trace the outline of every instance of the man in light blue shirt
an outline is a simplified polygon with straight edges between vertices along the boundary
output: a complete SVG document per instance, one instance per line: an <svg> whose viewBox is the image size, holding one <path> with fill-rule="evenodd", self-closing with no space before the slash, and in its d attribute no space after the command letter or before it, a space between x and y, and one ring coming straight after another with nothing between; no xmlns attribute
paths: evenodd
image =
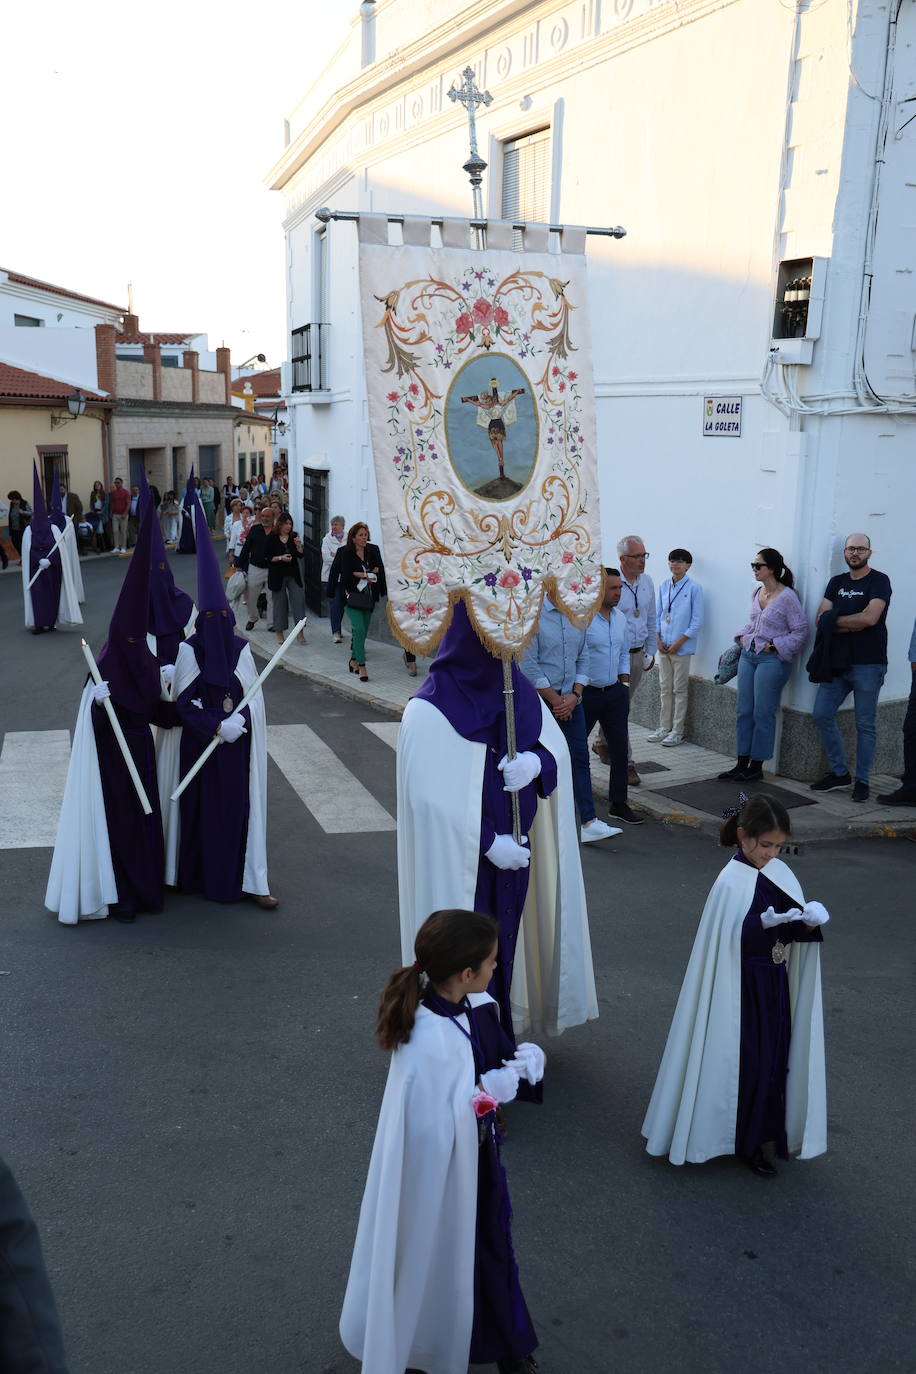
<svg viewBox="0 0 916 1374"><path fill-rule="evenodd" d="M659 727L648 738L669 747L682 744L687 710L690 668L698 634L703 624L704 608L702 587L689 576L693 557L687 549L677 548L669 552L668 561L671 576L661 583L656 598L658 664L660 704Z"/></svg>
<svg viewBox="0 0 916 1374"><path fill-rule="evenodd" d="M536 633L520 663L521 668L552 712L567 741L571 760L573 789L580 820L580 837L583 843L606 838L619 832L597 819L592 792L584 714L582 706L583 692L589 680L587 671L589 654L586 644L586 632L575 627L556 606L553 593L549 592L543 601Z"/></svg>
<svg viewBox="0 0 916 1374"><path fill-rule="evenodd" d="M904 770L900 787L891 793L878 795L877 801L885 805L916 805L916 623L914 623L908 654L911 671L911 683L908 706L903 725Z"/></svg>
<svg viewBox="0 0 916 1374"><path fill-rule="evenodd" d="M604 599L586 632L588 654L588 682L583 691L583 707L587 737L597 722L601 724L610 759L609 794L609 818L632 824L644 824L644 818L629 807L627 797L627 753L630 667L629 636L626 618L618 608L621 596L622 580L618 568L605 568Z"/></svg>

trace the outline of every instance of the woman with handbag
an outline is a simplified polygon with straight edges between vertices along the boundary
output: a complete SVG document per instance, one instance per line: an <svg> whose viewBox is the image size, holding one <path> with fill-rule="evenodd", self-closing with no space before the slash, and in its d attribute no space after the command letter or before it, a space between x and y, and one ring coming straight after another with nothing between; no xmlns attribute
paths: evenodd
<svg viewBox="0 0 916 1374"><path fill-rule="evenodd" d="M352 638L352 654L348 665L351 673L357 673L361 682L369 681L365 661L365 642L374 606L385 590L384 570L377 547L369 544L369 527L361 521L352 526L348 532L346 544L338 553L334 565L343 588L346 614L351 626Z"/></svg>
<svg viewBox="0 0 916 1374"><path fill-rule="evenodd" d="M291 612L294 624L299 622L305 614L304 588L302 579L301 560L303 549L301 538L294 532L292 516L284 513L266 539L265 552L268 564L267 585L273 596L273 625L278 643L283 644ZM305 644L304 633L300 631L296 641Z"/></svg>
<svg viewBox="0 0 916 1374"><path fill-rule="evenodd" d="M741 647L738 669L736 766L718 775L725 780L758 781L763 779L762 764L774 755L776 716L784 686L790 676L793 658L805 644L809 631L807 616L793 588L793 575L777 549L763 548L751 564L756 582L747 623L735 640Z"/></svg>

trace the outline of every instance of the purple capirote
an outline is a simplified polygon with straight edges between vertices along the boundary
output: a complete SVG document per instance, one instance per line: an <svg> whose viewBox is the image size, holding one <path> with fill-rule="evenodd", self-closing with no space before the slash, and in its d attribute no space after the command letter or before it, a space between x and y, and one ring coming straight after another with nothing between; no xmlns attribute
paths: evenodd
<svg viewBox="0 0 916 1374"><path fill-rule="evenodd" d="M34 627L40 629L54 628L59 614L62 581L61 552L54 552L56 543L37 468L33 463L33 512L30 524L29 578L39 572L40 559L48 558L50 566L40 573L30 590Z"/></svg>
<svg viewBox="0 0 916 1374"><path fill-rule="evenodd" d="M180 646L184 638L184 630L193 613L194 605L192 598L175 584L158 521L154 517L151 536L148 633L156 638L159 664L174 663ZM141 519L147 506L152 506L152 498L145 472L141 465L140 474L140 507Z"/></svg>

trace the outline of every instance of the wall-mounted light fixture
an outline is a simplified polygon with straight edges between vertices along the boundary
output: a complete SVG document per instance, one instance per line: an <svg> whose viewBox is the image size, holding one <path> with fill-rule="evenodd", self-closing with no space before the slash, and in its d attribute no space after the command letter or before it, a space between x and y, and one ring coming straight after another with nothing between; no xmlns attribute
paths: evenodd
<svg viewBox="0 0 916 1374"><path fill-rule="evenodd" d="M67 407L69 414L51 413L50 425L52 430L80 417L85 413L87 399L78 387L67 399Z"/></svg>

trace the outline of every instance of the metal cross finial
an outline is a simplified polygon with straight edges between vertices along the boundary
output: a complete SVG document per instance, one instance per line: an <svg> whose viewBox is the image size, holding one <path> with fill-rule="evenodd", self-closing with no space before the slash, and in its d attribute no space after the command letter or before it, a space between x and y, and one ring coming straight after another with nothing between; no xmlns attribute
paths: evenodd
<svg viewBox="0 0 916 1374"><path fill-rule="evenodd" d="M475 70L468 65L462 73L463 81L460 87L452 86L447 93L452 102L459 102L465 107L468 116L470 139L470 154L468 160L462 165L469 176L473 192L474 212L477 217L482 217L483 209L481 189L482 175L487 166L486 162L481 158L477 147L475 111L479 105L488 106L492 103L492 96L488 91L482 92L475 87Z"/></svg>

